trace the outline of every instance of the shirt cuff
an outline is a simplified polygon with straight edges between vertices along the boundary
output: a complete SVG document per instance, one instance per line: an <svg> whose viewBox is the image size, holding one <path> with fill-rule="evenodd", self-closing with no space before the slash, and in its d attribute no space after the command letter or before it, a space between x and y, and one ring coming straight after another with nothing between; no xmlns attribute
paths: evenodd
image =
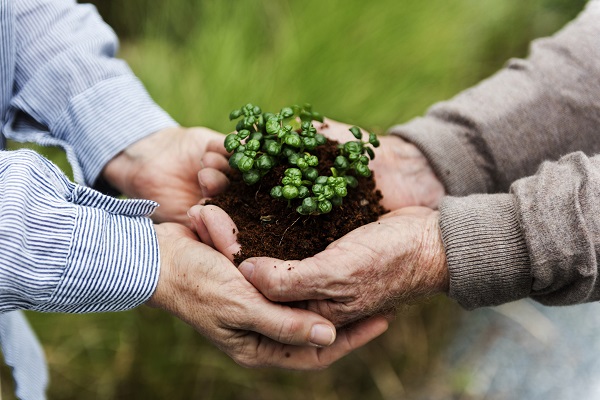
<svg viewBox="0 0 600 400"><path fill-rule="evenodd" d="M460 198L448 197L443 200L440 206L440 225L447 258L450 278L449 296L454 299L463 307L467 309L498 305L530 296L532 286L531 265L527 247L515 206L514 194L498 194L496 195L476 195Z"/></svg>
<svg viewBox="0 0 600 400"><path fill-rule="evenodd" d="M62 277L49 301L36 310L80 313L118 311L130 309L146 302L151 296L157 285L159 273L159 253L157 237L151 220L147 216L157 207L155 202L144 200L120 200L106 196L86 187L76 186L70 201L78 205L70 247Z"/></svg>
<svg viewBox="0 0 600 400"><path fill-rule="evenodd" d="M490 189L488 183L492 181L482 170L467 147L459 138L460 125L453 125L430 116L414 119L406 124L393 126L389 131L390 134L397 135L412 143L425 155L436 175L441 180L448 194L455 196L464 196L476 193L487 193Z"/></svg>
<svg viewBox="0 0 600 400"><path fill-rule="evenodd" d="M68 106L51 129L58 138L72 146L82 171L84 183L89 186L93 186L105 165L120 152L133 143L153 133L168 127L177 126L176 122L152 100L139 80L133 74L113 78L102 81L73 98Z"/></svg>
<svg viewBox="0 0 600 400"><path fill-rule="evenodd" d="M146 302L155 290L158 280L160 263L157 236L149 216L158 205L151 200L124 200L106 196L92 189L71 183L57 167L31 150L20 150L13 152L0 152L0 278L0 312L22 309L53 312L70 312L77 313L126 310Z"/></svg>

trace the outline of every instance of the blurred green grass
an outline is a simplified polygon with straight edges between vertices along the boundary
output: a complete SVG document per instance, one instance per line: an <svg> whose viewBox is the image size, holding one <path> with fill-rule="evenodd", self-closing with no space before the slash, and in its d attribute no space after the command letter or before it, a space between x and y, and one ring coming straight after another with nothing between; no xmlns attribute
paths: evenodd
<svg viewBox="0 0 600 400"><path fill-rule="evenodd" d="M203 125L224 132L234 129L227 119L230 110L250 101L272 110L294 102L310 102L326 116L383 133L390 126L421 114L433 103L448 98L498 70L509 57L525 57L529 40L555 32L584 6L584 0L452 0L406 1L383 0L375 2L331 0L277 1L172 0L168 2L141 0L116 1L98 0L94 3L122 38L121 54L147 87L153 98L184 126ZM376 341L322 372L295 372L241 369L185 324L159 311L144 307L117 314L75 315L27 313L46 350L51 372L49 399L395 399L409 396L427 380L461 313L457 306L442 298L401 310L390 331ZM68 170L64 157L59 150L34 147ZM2 369L2 394L10 400L11 383L6 368Z"/></svg>

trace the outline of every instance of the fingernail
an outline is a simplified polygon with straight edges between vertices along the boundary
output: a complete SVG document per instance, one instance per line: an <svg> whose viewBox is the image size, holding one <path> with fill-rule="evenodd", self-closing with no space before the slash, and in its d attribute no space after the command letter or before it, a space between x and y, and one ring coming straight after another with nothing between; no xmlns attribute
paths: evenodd
<svg viewBox="0 0 600 400"><path fill-rule="evenodd" d="M310 334L309 340L311 344L322 347L331 345L335 340L335 332L331 326L323 324L317 324L312 327Z"/></svg>
<svg viewBox="0 0 600 400"><path fill-rule="evenodd" d="M249 262L245 261L239 265L238 269L246 279L246 280L250 280L254 271L255 267L255 265Z"/></svg>

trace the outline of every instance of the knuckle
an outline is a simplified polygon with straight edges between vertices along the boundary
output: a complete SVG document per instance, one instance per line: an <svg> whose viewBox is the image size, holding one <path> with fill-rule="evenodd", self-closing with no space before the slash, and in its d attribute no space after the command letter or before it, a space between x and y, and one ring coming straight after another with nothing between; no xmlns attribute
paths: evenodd
<svg viewBox="0 0 600 400"><path fill-rule="evenodd" d="M296 333L302 328L302 324L294 318L288 317L281 322L280 328L277 337L278 341L282 343L292 343L296 337Z"/></svg>

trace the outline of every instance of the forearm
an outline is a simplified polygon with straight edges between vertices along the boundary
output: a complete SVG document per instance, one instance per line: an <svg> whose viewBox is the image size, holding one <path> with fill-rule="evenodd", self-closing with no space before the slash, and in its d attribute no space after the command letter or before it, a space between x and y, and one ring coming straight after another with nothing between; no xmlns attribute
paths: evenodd
<svg viewBox="0 0 600 400"><path fill-rule="evenodd" d="M177 124L154 103L142 85L124 61L115 58L118 42L114 33L101 19L93 7L89 5L81 5L69 0L28 0L12 2L12 8L15 15L14 30L15 65L14 92L4 131L7 137L21 141L33 141L43 144L52 144L66 147L74 165L74 174L79 183L94 184L105 164L127 146L163 128Z"/></svg>
<svg viewBox="0 0 600 400"><path fill-rule="evenodd" d="M0 207L3 211L0 216L0 312L19 309L60 312L81 312L114 311L129 309L145 302L155 289L159 271L159 259L158 246L152 223L146 216L155 209L155 203L148 201L119 200L104 196L90 189L70 183L58 168L32 151L21 150L16 152L0 152Z"/></svg>
<svg viewBox="0 0 600 400"><path fill-rule="evenodd" d="M557 160L560 156L578 150L590 155L600 151L600 137L597 133L600 122L600 45L600 2L592 1L581 16L553 37L534 41L528 60L510 60L507 67L489 79L446 102L440 103L431 108L425 117L394 127L391 131L416 144L427 157L450 194L460 196L476 193L506 192L512 182L522 177L533 175L544 160Z"/></svg>
<svg viewBox="0 0 600 400"><path fill-rule="evenodd" d="M450 295L466 308L496 305L529 296L547 305L564 305L600 300L600 284L598 280L598 261L600 252L600 156L589 158L579 151L564 157L558 162L545 162L536 175L516 181L511 187L511 194L477 195L461 198L447 198L441 205L441 225L450 275Z"/></svg>

